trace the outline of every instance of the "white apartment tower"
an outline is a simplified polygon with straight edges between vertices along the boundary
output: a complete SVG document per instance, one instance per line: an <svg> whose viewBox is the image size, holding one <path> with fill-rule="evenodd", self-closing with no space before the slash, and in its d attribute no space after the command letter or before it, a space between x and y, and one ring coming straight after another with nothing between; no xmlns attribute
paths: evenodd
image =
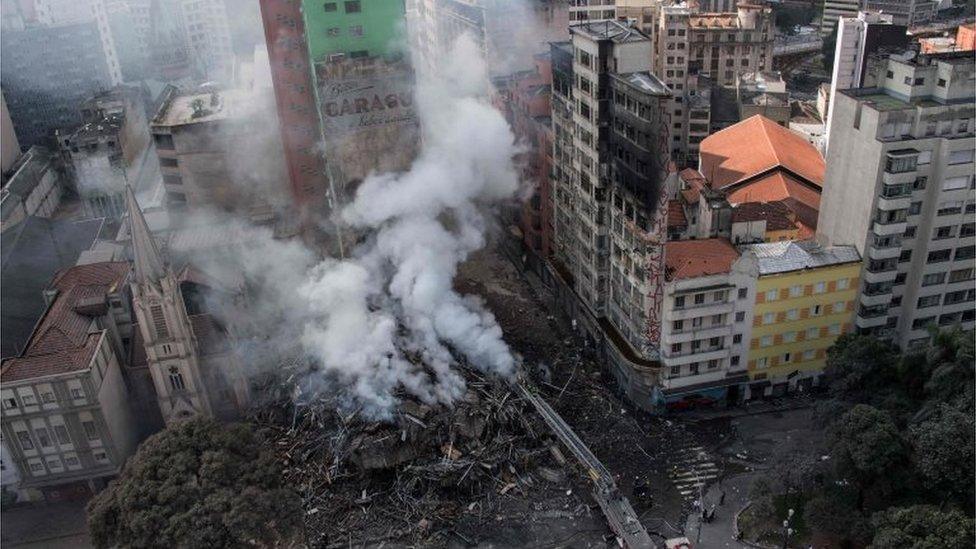
<svg viewBox="0 0 976 549"><path fill-rule="evenodd" d="M825 132L825 143L829 142L830 122L830 109L838 90L865 87L869 57L883 48L900 48L907 45L906 26L892 24L892 16L873 12L860 11L855 18L841 18L838 23L838 31L828 103L828 111Z"/></svg>
<svg viewBox="0 0 976 549"><path fill-rule="evenodd" d="M877 87L839 91L831 108L830 152L818 223L818 239L828 245L855 245L864 260L855 326L858 331L889 338L906 348L927 343L929 326L973 328L975 291L973 287L976 198L974 175L974 121L976 117L974 55L972 51L888 58Z"/></svg>

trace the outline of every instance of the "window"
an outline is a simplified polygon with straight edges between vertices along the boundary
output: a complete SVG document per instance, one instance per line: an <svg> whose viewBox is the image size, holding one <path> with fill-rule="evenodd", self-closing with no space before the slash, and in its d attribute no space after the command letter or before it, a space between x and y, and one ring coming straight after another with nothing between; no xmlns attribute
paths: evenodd
<svg viewBox="0 0 976 549"><path fill-rule="evenodd" d="M695 305L704 304L705 300L705 294L696 294L694 297L694 301Z"/></svg>
<svg viewBox="0 0 976 549"><path fill-rule="evenodd" d="M21 398L25 406L30 406L36 404L36 397L32 394L21 394Z"/></svg>
<svg viewBox="0 0 976 549"><path fill-rule="evenodd" d="M700 328L703 324L703 317L697 317L692 319L692 327L695 328Z"/></svg>
<svg viewBox="0 0 976 549"><path fill-rule="evenodd" d="M699 364L697 363L691 363L689 366L689 374L692 375L697 375L699 372Z"/></svg>
<svg viewBox="0 0 976 549"><path fill-rule="evenodd" d="M339 37L341 34L341 29L338 27L331 27L327 29L327 33L328 37Z"/></svg>
<svg viewBox="0 0 976 549"><path fill-rule="evenodd" d="M760 340L760 346L763 347L767 347L772 345L772 343L773 339L771 335L765 335L767 336L762 336Z"/></svg>
<svg viewBox="0 0 976 549"><path fill-rule="evenodd" d="M346 1L344 5L346 13L357 13L361 12L361 6L359 0L349 0L351 1Z"/></svg>
<svg viewBox="0 0 976 549"><path fill-rule="evenodd" d="M186 389L184 378L178 368L172 366L169 370L169 378L172 390L175 391L181 391Z"/></svg>
<svg viewBox="0 0 976 549"><path fill-rule="evenodd" d="M794 331L788 331L783 334L783 341L787 343L791 343L796 341L797 335L798 334Z"/></svg>
<svg viewBox="0 0 976 549"><path fill-rule="evenodd" d="M819 338L820 329L815 327L807 329L806 334L806 339L811 340Z"/></svg>
<svg viewBox="0 0 976 549"><path fill-rule="evenodd" d="M790 297L799 297L803 295L803 287L800 285L794 285L790 287L789 293Z"/></svg>
<svg viewBox="0 0 976 549"><path fill-rule="evenodd" d="M678 320L673 322L673 330L676 331L681 331L683 328L683 320Z"/></svg>
<svg viewBox="0 0 976 549"><path fill-rule="evenodd" d="M786 312L786 319L791 321L796 320L799 318L799 313L798 309L794 308L795 309L791 309Z"/></svg>
<svg viewBox="0 0 976 549"><path fill-rule="evenodd" d="M921 284L923 286L928 286L940 284L944 282L947 273L941 272L943 273L934 273L928 274L923 276Z"/></svg>
<svg viewBox="0 0 976 549"><path fill-rule="evenodd" d="M682 344L680 343L676 343L672 344L671 349L672 353L680 353L682 349Z"/></svg>
<svg viewBox="0 0 976 549"><path fill-rule="evenodd" d="M674 304L675 308L681 308L685 306L685 296L679 296L674 298Z"/></svg>
<svg viewBox="0 0 976 549"><path fill-rule="evenodd" d="M954 215L962 213L963 203L959 201L950 201L939 204L937 212L937 216Z"/></svg>
<svg viewBox="0 0 976 549"><path fill-rule="evenodd" d="M30 468L32 472L42 472L44 469L43 463L39 462L31 462L30 464Z"/></svg>
<svg viewBox="0 0 976 549"><path fill-rule="evenodd" d="M42 392L41 395L42 402L47 403L51 403L55 402L55 398L53 393L51 392Z"/></svg>
<svg viewBox="0 0 976 549"><path fill-rule="evenodd" d="M940 304L941 299L941 295L934 295L930 296L924 296L919 298L917 302L917 306L919 309L937 306Z"/></svg>
<svg viewBox="0 0 976 549"><path fill-rule="evenodd" d="M765 297L766 301L773 301L777 300L778 296L778 292L779 293L777 289L772 289L774 290L769 290L765 293Z"/></svg>
<svg viewBox="0 0 976 549"><path fill-rule="evenodd" d="M733 344L740 344L742 341L742 334L734 334L733 337Z"/></svg>
<svg viewBox="0 0 976 549"><path fill-rule="evenodd" d="M950 238L954 236L954 226L943 226L937 228L933 237L934 240Z"/></svg>
<svg viewBox="0 0 976 549"><path fill-rule="evenodd" d="M927 263L935 263L947 261L950 259L951 251L952 250L947 249L943 250L940 250L929 252L927 259Z"/></svg>
<svg viewBox="0 0 976 549"><path fill-rule="evenodd" d="M68 431L64 425L54 425L53 428L54 432L59 444L71 444L71 440Z"/></svg>
<svg viewBox="0 0 976 549"><path fill-rule="evenodd" d="M919 318L913 321L912 328L915 329L920 329L925 328L929 325L935 323L936 316L931 316L927 317Z"/></svg>
<svg viewBox="0 0 976 549"><path fill-rule="evenodd" d="M849 288L849 284L850 280L847 278L841 278L843 279L838 279L836 283L836 289L839 290L845 290Z"/></svg>
<svg viewBox="0 0 976 549"><path fill-rule="evenodd" d="M758 358L756 362L758 368L763 369L767 367L768 365L768 358L766 357L761 357L763 358Z"/></svg>
<svg viewBox="0 0 976 549"><path fill-rule="evenodd" d="M723 323L723 315L719 314L712 316L711 324L714 325Z"/></svg>
<svg viewBox="0 0 976 549"><path fill-rule="evenodd" d="M939 78L937 81L937 86L940 87L945 88L947 83L945 79Z"/></svg>
<svg viewBox="0 0 976 549"><path fill-rule="evenodd" d="M763 315L763 324L771 324L775 322L775 314L776 313L768 312Z"/></svg>
<svg viewBox="0 0 976 549"><path fill-rule="evenodd" d="M951 151L948 158L948 164L953 164L972 163L974 159L974 149L962 149L964 150Z"/></svg>
<svg viewBox="0 0 976 549"><path fill-rule="evenodd" d="M828 333L831 335L840 335L841 331L841 325L836 323L835 324L831 324L828 329Z"/></svg>
<svg viewBox="0 0 976 549"><path fill-rule="evenodd" d="M968 259L976 258L976 246L964 246L956 249L954 260Z"/></svg>
<svg viewBox="0 0 976 549"><path fill-rule="evenodd" d="M908 262L911 260L912 250L902 250L900 253L899 258L899 262L901 263Z"/></svg>
<svg viewBox="0 0 976 549"><path fill-rule="evenodd" d="M680 366L671 366L670 371L670 375L675 376L681 375L680 374Z"/></svg>
<svg viewBox="0 0 976 549"><path fill-rule="evenodd" d="M16 434L18 441L20 445L23 450L30 450L34 449L34 445L30 436L27 431L17 431Z"/></svg>
<svg viewBox="0 0 976 549"><path fill-rule="evenodd" d="M103 463L108 461L108 459L107 455L105 451L97 451L93 452L93 457L96 462L101 462Z"/></svg>
<svg viewBox="0 0 976 549"><path fill-rule="evenodd" d="M959 176L945 179L943 185L942 190L947 191L965 189L969 187L969 176Z"/></svg>
<svg viewBox="0 0 976 549"><path fill-rule="evenodd" d="M46 428L35 428L35 434L41 447L48 447L52 446L51 440L48 432Z"/></svg>
<svg viewBox="0 0 976 549"><path fill-rule="evenodd" d="M715 347L719 347L722 345L723 339L724 338L718 337L713 337L709 339L709 346L713 348Z"/></svg>
<svg viewBox="0 0 976 549"><path fill-rule="evenodd" d="M911 203L908 210L908 215L918 215L921 211L922 206L922 202L917 201Z"/></svg>
<svg viewBox="0 0 976 549"><path fill-rule="evenodd" d="M82 425L88 440L96 440L100 438L96 427L94 422L89 420L90 421L82 421Z"/></svg>
<svg viewBox="0 0 976 549"><path fill-rule="evenodd" d="M4 408L7 409L13 409L17 407L17 402L15 398L11 397L12 398L8 398L4 399Z"/></svg>
<svg viewBox="0 0 976 549"><path fill-rule="evenodd" d="M691 348L693 352L695 352L699 350L701 346L701 340L693 340L691 343Z"/></svg>
<svg viewBox="0 0 976 549"><path fill-rule="evenodd" d="M157 304L150 305L150 311L155 332L158 338L163 339L169 339L170 335L168 329L164 313L161 305Z"/></svg>
<svg viewBox="0 0 976 549"><path fill-rule="evenodd" d="M966 269L956 270L951 272L949 276L949 282L952 283L974 279L974 268L968 268Z"/></svg>
<svg viewBox="0 0 976 549"><path fill-rule="evenodd" d="M738 299L745 299L748 295L748 289L746 288L739 288L738 291Z"/></svg>
<svg viewBox="0 0 976 549"><path fill-rule="evenodd" d="M806 361L812 360L815 356L815 351L812 349L808 349L803 351L803 360Z"/></svg>
<svg viewBox="0 0 976 549"><path fill-rule="evenodd" d="M64 468L62 463L60 459L56 457L51 457L47 459L47 464L50 469L56 471L61 470Z"/></svg>
<svg viewBox="0 0 976 549"><path fill-rule="evenodd" d="M69 456L65 456L65 461L69 467L79 465L79 461L77 457L78 456L71 455Z"/></svg>
<svg viewBox="0 0 976 549"><path fill-rule="evenodd" d="M907 226L905 231L903 235L906 239L914 238L916 233L917 227L915 226Z"/></svg>
<svg viewBox="0 0 976 549"><path fill-rule="evenodd" d="M360 25L354 25L349 27L349 32L350 36L359 37L363 36L363 27Z"/></svg>
<svg viewBox="0 0 976 549"><path fill-rule="evenodd" d="M964 223L960 226L959 237L968 237L976 235L976 223L969 222L971 223Z"/></svg>
<svg viewBox="0 0 976 549"><path fill-rule="evenodd" d="M841 301L834 303L832 306L832 310L834 314L840 313L846 311L846 303L842 301Z"/></svg>
<svg viewBox="0 0 976 549"><path fill-rule="evenodd" d="M743 322L745 318L745 313L744 311L740 311L735 313L735 322Z"/></svg>
<svg viewBox="0 0 976 549"><path fill-rule="evenodd" d="M821 305L817 304L812 307L811 308L811 316L820 316L821 312Z"/></svg>
<svg viewBox="0 0 976 549"><path fill-rule="evenodd" d="M337 10L337 3L335 2L326 2L323 7L325 12L336 12Z"/></svg>
<svg viewBox="0 0 976 549"><path fill-rule="evenodd" d="M709 370L718 368L719 361L716 359L708 360L707 367Z"/></svg>
<svg viewBox="0 0 976 549"><path fill-rule="evenodd" d="M825 292L826 290L826 283L824 282L817 282L814 286L814 293L816 294L820 294Z"/></svg>
<svg viewBox="0 0 976 549"><path fill-rule="evenodd" d="M80 388L71 388L70 391L71 395L73 399L80 399L84 398L84 393L82 389Z"/></svg>
<svg viewBox="0 0 976 549"><path fill-rule="evenodd" d="M733 366L738 366L740 362L740 358L737 354L736 356L732 356L730 360L730 365Z"/></svg>
<svg viewBox="0 0 976 549"><path fill-rule="evenodd" d="M885 171L889 173L901 173L914 171L916 168L917 160L917 156L887 156Z"/></svg>
<svg viewBox="0 0 976 549"><path fill-rule="evenodd" d="M790 363L792 360L792 354L790 353L784 353L782 360L783 363Z"/></svg>

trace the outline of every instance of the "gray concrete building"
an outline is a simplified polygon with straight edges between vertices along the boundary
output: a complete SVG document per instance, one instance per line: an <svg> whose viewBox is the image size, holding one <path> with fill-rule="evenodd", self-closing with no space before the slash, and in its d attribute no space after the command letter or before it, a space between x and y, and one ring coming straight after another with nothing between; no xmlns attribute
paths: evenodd
<svg viewBox="0 0 976 549"><path fill-rule="evenodd" d="M883 13L892 17L892 21L895 25L912 26L927 22L935 16L938 10L939 2L928 0L865 0L862 5L862 9Z"/></svg>
<svg viewBox="0 0 976 549"><path fill-rule="evenodd" d="M904 348L927 343L929 326L974 328L974 214L976 207L974 176L974 79L973 52L952 53L889 58L877 87L839 91L831 109L830 150L818 224L818 238L826 244L855 245L864 259L858 309L855 318L856 330L895 340Z"/></svg>

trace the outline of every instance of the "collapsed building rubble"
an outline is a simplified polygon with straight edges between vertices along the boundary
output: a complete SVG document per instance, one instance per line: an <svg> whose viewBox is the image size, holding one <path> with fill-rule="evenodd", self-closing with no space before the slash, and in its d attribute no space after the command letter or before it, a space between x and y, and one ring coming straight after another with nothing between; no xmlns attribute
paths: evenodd
<svg viewBox="0 0 976 549"><path fill-rule="evenodd" d="M344 413L338 402L325 397L308 404L295 404L286 395L256 412L253 419L264 431L283 467L286 478L302 496L306 515L306 534L310 547L362 546L395 540L399 543L473 542L503 520L544 521L559 518L591 517L591 502L580 499L574 481L580 478L553 439L528 402L503 381L483 377L466 368L467 394L452 408L432 407L404 396L398 411L387 421L372 421L355 412Z"/></svg>

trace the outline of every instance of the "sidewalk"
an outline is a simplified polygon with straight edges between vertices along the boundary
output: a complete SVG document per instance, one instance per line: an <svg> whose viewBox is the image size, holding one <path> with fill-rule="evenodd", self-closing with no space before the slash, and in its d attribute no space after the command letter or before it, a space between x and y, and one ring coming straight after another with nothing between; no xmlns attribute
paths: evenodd
<svg viewBox="0 0 976 549"><path fill-rule="evenodd" d="M85 510L86 501L61 502L60 503L19 505L3 511L0 520L2 527L0 531L0 544L4 547L60 547L87 548L91 547L87 529Z"/></svg>
<svg viewBox="0 0 976 549"><path fill-rule="evenodd" d="M777 400L759 401L741 405L736 407L711 410L693 410L676 413L670 416L677 419L693 422L707 421L716 419L733 418L770 413L780 412L808 408L814 404L815 400L811 395L785 397Z"/></svg>
<svg viewBox="0 0 976 549"><path fill-rule="evenodd" d="M699 542L699 512L693 512L688 518L685 529L686 535L696 549L722 549L726 548L741 549L751 549L751 546L733 539L733 523L735 515L747 502L749 488L756 473L751 472L741 474L711 485L704 497L706 510L715 506L715 514L711 522L701 523L700 538ZM719 505L722 490L726 493L723 505Z"/></svg>

